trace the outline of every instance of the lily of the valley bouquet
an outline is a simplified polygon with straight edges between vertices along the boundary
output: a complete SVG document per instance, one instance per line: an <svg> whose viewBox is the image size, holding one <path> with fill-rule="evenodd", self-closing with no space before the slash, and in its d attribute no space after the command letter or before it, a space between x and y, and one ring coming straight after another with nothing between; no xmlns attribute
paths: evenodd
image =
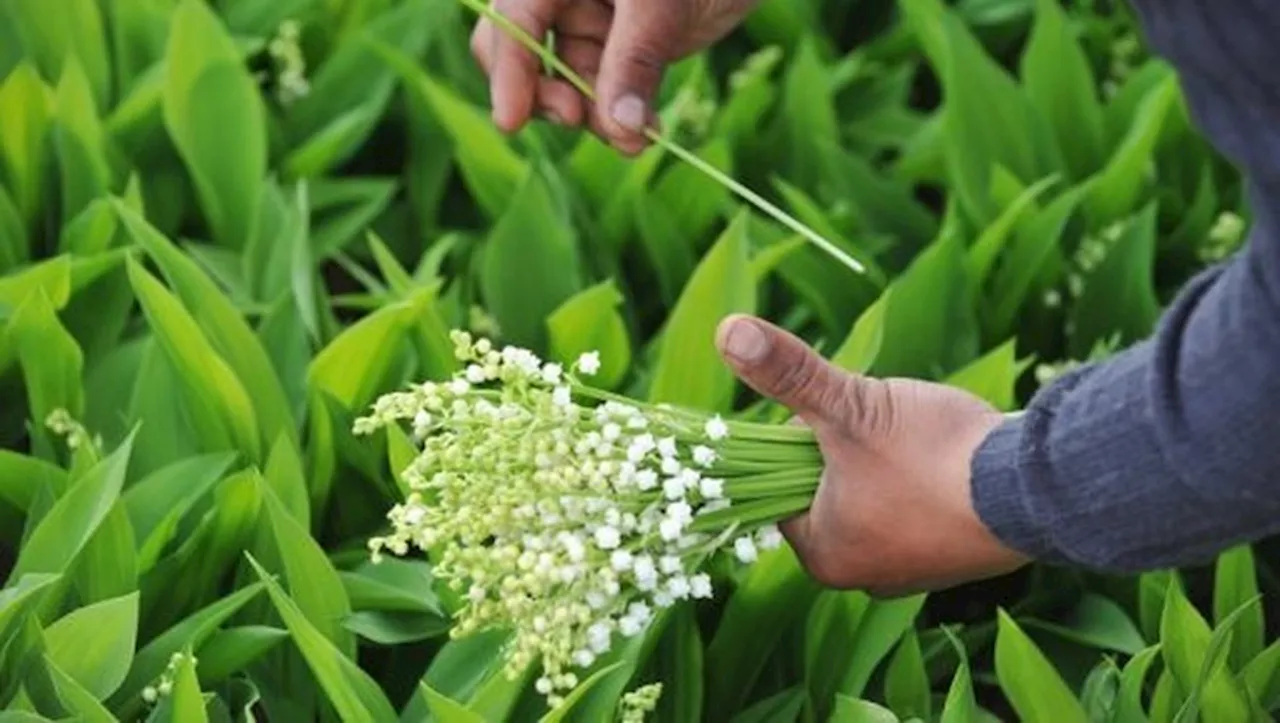
<svg viewBox="0 0 1280 723"><path fill-rule="evenodd" d="M405 556L414 548L432 555L435 575L459 592L463 602L452 633L457 638L490 627L513 631L507 670L514 674L533 664L542 665L536 688L554 708L579 681L578 674L611 649L615 640L640 635L659 610L683 600L712 598L715 592L706 565L714 554L729 554L744 564L783 542L776 523L810 506L823 465L813 433L804 427L735 421L667 405L649 405L594 388L585 381L601 366L598 353L585 354L568 370L519 347L496 348L487 340L454 331L456 353L464 368L448 382L421 384L378 398L370 415L357 421L356 434L367 434L392 423L406 425L421 453L401 473L412 493L389 511L390 534L369 541L374 560L387 552Z"/></svg>

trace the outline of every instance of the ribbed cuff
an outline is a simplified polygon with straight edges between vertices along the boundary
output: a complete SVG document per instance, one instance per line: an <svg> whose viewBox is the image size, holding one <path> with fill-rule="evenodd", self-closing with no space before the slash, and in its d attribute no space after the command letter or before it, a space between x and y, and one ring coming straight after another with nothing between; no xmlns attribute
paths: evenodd
<svg viewBox="0 0 1280 723"><path fill-rule="evenodd" d="M1027 491L1021 478L1019 460L1026 418L1022 415L1009 415L1001 425L994 429L977 449L971 464L971 491L972 501L979 518L1002 543L1019 553L1040 561L1053 561L1056 557L1052 546L1027 505Z"/></svg>

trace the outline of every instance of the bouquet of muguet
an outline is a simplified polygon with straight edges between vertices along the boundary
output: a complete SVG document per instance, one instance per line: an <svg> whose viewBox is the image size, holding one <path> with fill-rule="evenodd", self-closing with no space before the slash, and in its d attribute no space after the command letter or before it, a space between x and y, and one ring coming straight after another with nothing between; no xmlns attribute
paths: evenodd
<svg viewBox="0 0 1280 723"><path fill-rule="evenodd" d="M461 594L453 637L495 627L513 632L506 670L514 676L536 662L543 671L535 686L553 708L579 683L578 674L611 649L614 640L641 635L657 611L684 600L712 598L715 590L705 569L710 556L725 552L744 564L783 542L776 523L808 508L817 487L823 462L813 433L805 427L736 421L668 405L650 405L594 388L584 381L601 367L598 353L584 354L569 370L518 347L495 348L490 341L454 331L455 354L465 367L448 381L417 384L377 399L370 414L356 421L355 434L369 434L386 425L404 424L420 453L401 474L412 494L389 511L390 533L369 541L374 561L387 552L402 556L414 548L432 555L435 575Z"/></svg>

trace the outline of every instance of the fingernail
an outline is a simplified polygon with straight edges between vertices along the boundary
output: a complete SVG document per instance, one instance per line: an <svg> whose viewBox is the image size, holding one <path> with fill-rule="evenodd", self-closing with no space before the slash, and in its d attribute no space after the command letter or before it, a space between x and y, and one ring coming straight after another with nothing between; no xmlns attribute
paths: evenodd
<svg viewBox="0 0 1280 723"><path fill-rule="evenodd" d="M742 361L749 362L754 362L763 358L767 352L769 347L768 339L762 330L753 323L746 320L740 320L732 323L727 331L724 342L726 353Z"/></svg>
<svg viewBox="0 0 1280 723"><path fill-rule="evenodd" d="M612 109L612 117L615 122L629 130L638 132L644 130L646 113L645 103L637 96L633 94L628 94L616 101Z"/></svg>

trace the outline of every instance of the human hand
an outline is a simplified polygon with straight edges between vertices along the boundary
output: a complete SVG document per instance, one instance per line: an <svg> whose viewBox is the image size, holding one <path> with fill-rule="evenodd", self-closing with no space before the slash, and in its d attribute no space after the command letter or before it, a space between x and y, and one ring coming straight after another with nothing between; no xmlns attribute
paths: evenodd
<svg viewBox="0 0 1280 723"><path fill-rule="evenodd" d="M949 386L906 379L879 380L850 374L830 364L793 335L757 319L735 316L723 321L716 339L722 355L743 382L792 409L816 434L827 465L810 510L779 527L805 567L816 580L828 587L863 590L878 596L896 596L940 589L1013 571L1030 561L1001 543L979 519L970 498L970 465L974 452L1003 416L979 398Z"/></svg>
<svg viewBox="0 0 1280 723"><path fill-rule="evenodd" d="M505 132L515 132L536 113L572 128L585 123L593 132L625 153L636 154L646 146L644 130L654 124L653 100L667 65L704 48L728 34L760 0L495 0L492 8L541 41L549 30L555 30L557 56L595 88L598 102L592 103L564 79L545 77L539 58L486 18L477 25L471 40L472 53L490 80L494 122Z"/></svg>

